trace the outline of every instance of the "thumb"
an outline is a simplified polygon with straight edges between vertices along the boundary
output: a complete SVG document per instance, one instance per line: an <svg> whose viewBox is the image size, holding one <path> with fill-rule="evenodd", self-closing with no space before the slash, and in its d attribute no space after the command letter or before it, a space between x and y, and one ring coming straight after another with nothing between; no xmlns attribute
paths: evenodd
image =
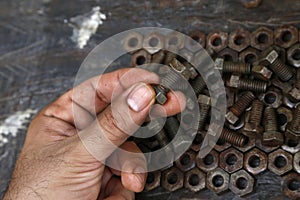
<svg viewBox="0 0 300 200"><path fill-rule="evenodd" d="M128 89L122 94L112 100L111 105L106 108L103 112L98 115L96 120L88 127L78 133L80 139L89 154L90 154L99 161L104 162L106 158L110 156L112 152L125 142L127 138L133 134L147 118L149 111L155 100L155 93L151 86L144 83L137 83Z"/></svg>

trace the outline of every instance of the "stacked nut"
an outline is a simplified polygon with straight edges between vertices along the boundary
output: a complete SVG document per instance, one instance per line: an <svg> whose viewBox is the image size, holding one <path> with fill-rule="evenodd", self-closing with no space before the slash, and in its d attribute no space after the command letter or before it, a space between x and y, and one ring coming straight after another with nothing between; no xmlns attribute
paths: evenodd
<svg viewBox="0 0 300 200"><path fill-rule="evenodd" d="M195 105L187 99L187 110L191 110L189 117L193 117L192 112L195 106L199 106L200 111L199 122L199 129L189 150L185 153L173 164L162 170L149 173L145 190L149 191L161 186L171 192L184 187L195 193L206 188L217 194L230 190L237 195L244 196L254 191L256 176L268 170L282 177L282 192L292 199L300 199L300 108L298 104L300 100L300 52L299 33L298 29L292 26L283 26L272 30L265 27L261 27L251 33L241 28L228 34L217 30L206 35L200 31L194 31L190 33L190 37L202 45L212 57L216 67L222 75L226 91L228 110L226 114L226 121L219 140L212 151L202 158L199 152L209 124L211 100L205 82L189 62L191 60L199 55L189 41L184 40L180 35L175 32L164 35L154 32L144 36L138 33L133 33L125 40L124 47L129 51L136 47L142 48L132 53L132 65L137 66L148 63L152 63L152 70L163 76L162 85L171 85L180 90L186 90L186 85L177 83L178 77L182 77L189 82L198 98L198 105ZM164 129L157 136L144 140L139 140L139 146L146 151L155 150L161 148L171 141L180 126L180 118L174 116L168 118ZM163 104L166 100L161 88L157 96L157 102ZM160 49L164 47L176 49L177 54ZM184 55L184 59L177 55ZM165 64L164 66L154 64Z"/></svg>

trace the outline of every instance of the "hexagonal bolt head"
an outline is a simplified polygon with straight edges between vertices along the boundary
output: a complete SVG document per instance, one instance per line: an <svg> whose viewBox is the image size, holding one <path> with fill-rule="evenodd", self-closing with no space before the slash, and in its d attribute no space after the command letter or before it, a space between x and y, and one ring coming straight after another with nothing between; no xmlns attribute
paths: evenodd
<svg viewBox="0 0 300 200"><path fill-rule="evenodd" d="M293 159L292 155L285 151L281 149L279 149L269 154L268 159L268 169L278 175L282 175L288 172L293 169Z"/></svg>
<svg viewBox="0 0 300 200"><path fill-rule="evenodd" d="M268 132L264 132L262 138L262 144L266 146L273 147L275 147L283 144L284 142L284 138L282 133L275 131L266 131Z"/></svg>
<svg viewBox="0 0 300 200"><path fill-rule="evenodd" d="M287 95L288 95L288 96L293 102L297 102L300 101L300 90L298 88L294 87L293 89L289 91Z"/></svg>
<svg viewBox="0 0 300 200"><path fill-rule="evenodd" d="M161 105L165 104L167 102L168 98L167 99L167 94L169 91L170 90L161 85L152 85L153 88L156 94L156 102L160 104Z"/></svg>
<svg viewBox="0 0 300 200"><path fill-rule="evenodd" d="M217 168L213 170L208 172L207 174L206 185L208 189L217 194L221 194L223 192L227 191L229 187L229 174L222 169L221 168Z"/></svg>
<svg viewBox="0 0 300 200"><path fill-rule="evenodd" d="M243 134L244 134L249 137L251 138L255 138L259 137L262 132L263 134L264 128L260 125L256 124L248 122L247 122L243 128Z"/></svg>
<svg viewBox="0 0 300 200"><path fill-rule="evenodd" d="M184 186L186 188L193 192L197 192L205 188L206 182L205 184L206 174L201 171L197 168L193 168L193 169L185 173Z"/></svg>
<svg viewBox="0 0 300 200"><path fill-rule="evenodd" d="M232 75L230 79L229 84L228 86L234 88L238 88L240 84L240 77L238 76Z"/></svg>
<svg viewBox="0 0 300 200"><path fill-rule="evenodd" d="M239 119L240 118L235 115L230 111L228 111L225 116L226 120L232 124L235 124Z"/></svg>
<svg viewBox="0 0 300 200"><path fill-rule="evenodd" d="M198 97L198 103L200 104L211 105L211 98L209 96L200 94Z"/></svg>
<svg viewBox="0 0 300 200"><path fill-rule="evenodd" d="M255 65L257 66L253 66L252 71L253 75L257 78L264 81L267 81L271 79L273 72L266 67L262 65Z"/></svg>
<svg viewBox="0 0 300 200"><path fill-rule="evenodd" d="M219 70L221 73L223 71L224 61L224 59L222 58L216 58L215 61L215 68Z"/></svg>
<svg viewBox="0 0 300 200"><path fill-rule="evenodd" d="M265 60L270 64L274 63L275 60L279 57L278 53L274 50L271 51L266 55Z"/></svg>
<svg viewBox="0 0 300 200"><path fill-rule="evenodd" d="M244 196L252 192L254 188L255 181L253 177L244 170L241 170L231 175L229 187L231 191L235 194L240 196Z"/></svg>

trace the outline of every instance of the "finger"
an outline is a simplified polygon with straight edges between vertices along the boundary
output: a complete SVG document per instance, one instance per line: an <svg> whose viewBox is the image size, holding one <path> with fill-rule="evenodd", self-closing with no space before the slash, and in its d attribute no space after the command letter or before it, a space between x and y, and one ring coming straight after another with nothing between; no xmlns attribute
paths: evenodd
<svg viewBox="0 0 300 200"><path fill-rule="evenodd" d="M136 197L135 196L134 192L133 192L129 190L124 187L119 179L115 177L114 177L112 178L111 178L107 185L105 192L105 193L107 197L105 200L118 200L122 199L127 200L132 200Z"/></svg>
<svg viewBox="0 0 300 200"><path fill-rule="evenodd" d="M134 84L139 82L150 83L159 83L159 78L156 74L142 69L134 68L128 68L119 70L96 77L88 80L71 90L62 96L43 111L44 115L57 118L72 124L75 125L74 114L78 115L80 119L76 124L78 129L82 129L88 125L94 120L95 114L99 113L109 105L111 101L113 94L117 96L123 92Z"/></svg>
<svg viewBox="0 0 300 200"><path fill-rule="evenodd" d="M125 142L121 147L112 154L106 162L111 169L112 172L116 175L121 176L122 183L125 188L135 192L141 192L145 185L147 175L146 172L147 166L146 161L144 155L138 147L134 142Z"/></svg>
<svg viewBox="0 0 300 200"><path fill-rule="evenodd" d="M155 94L152 88L144 83L139 83L134 85L123 93L110 104L103 112L98 115L97 119L89 126L85 129L79 132L78 135L85 147L91 155L99 161L104 162L106 158L110 156L113 151L119 146L126 141L126 139L136 131L145 120L148 115L149 111L155 100Z"/></svg>

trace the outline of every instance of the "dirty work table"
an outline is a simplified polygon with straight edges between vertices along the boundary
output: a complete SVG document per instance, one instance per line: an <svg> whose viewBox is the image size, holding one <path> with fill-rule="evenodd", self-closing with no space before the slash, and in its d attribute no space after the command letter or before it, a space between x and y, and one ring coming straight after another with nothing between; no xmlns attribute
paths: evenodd
<svg viewBox="0 0 300 200"><path fill-rule="evenodd" d="M277 27L283 24L292 24L299 28L300 1L286 0L264 0L261 6L255 9L247 9L243 7L240 0L189 0L183 1L157 0L140 1L78 0L69 1L57 0L10 0L12 1L0 1L0 120L3 126L4 120L15 115L19 110L21 115L28 109L39 110L66 91L72 87L75 75L81 63L90 50L106 38L127 29L148 26L166 27L187 33L197 29L208 33L213 30L220 30L228 32L239 27L252 31L260 26ZM105 14L107 18L88 42L85 48L79 49L71 39L72 28L65 22L75 16L88 12L95 6L101 6L101 12ZM7 143L0 148L0 198L6 189L16 160L25 138L26 128L21 128L14 138L10 133L6 137ZM151 192L138 194L136 199L240 199L229 191L221 196L217 196L208 190L195 194L183 189L170 193L161 188ZM258 177L256 191L245 199L286 199L280 192L280 177L268 172ZM27 126L28 122L24 122L22 126Z"/></svg>

